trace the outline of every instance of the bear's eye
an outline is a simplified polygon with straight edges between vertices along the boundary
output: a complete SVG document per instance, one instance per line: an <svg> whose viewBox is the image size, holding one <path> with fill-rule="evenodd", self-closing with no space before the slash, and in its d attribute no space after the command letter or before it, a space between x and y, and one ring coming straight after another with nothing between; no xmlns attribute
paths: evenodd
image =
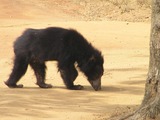
<svg viewBox="0 0 160 120"><path fill-rule="evenodd" d="M99 66L96 66L96 73L100 76L104 75L103 74L103 67Z"/></svg>

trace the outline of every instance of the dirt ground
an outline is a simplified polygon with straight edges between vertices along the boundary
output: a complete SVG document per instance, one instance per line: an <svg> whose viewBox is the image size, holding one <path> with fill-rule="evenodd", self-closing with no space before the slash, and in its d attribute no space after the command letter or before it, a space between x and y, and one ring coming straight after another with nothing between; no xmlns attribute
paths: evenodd
<svg viewBox="0 0 160 120"><path fill-rule="evenodd" d="M105 20L97 21L80 21L76 19L80 16L72 12L80 6L72 5L72 8L65 0L60 4L56 4L56 0L53 0L56 5L55 9L49 10L53 3L48 0L44 2L41 0L36 0L31 2L31 0L14 0L17 2L6 0L2 0L0 3L1 12L0 10L0 116L0 120L74 120L109 120L113 117L126 114L136 109L143 99L145 80L147 76L147 72L149 60L149 46L150 24L148 23L109 21ZM66 28L72 28L76 29L84 35L93 45L101 50L104 57L104 75L102 79L102 90L97 92L93 90L82 73L79 72L79 75L75 83L83 85L85 89L80 91L67 90L62 81L56 67L56 62L47 62L47 72L46 81L54 86L52 89L40 89L35 84L36 80L32 70L29 67L27 72L23 78L18 82L23 84L25 88L19 89L10 89L2 83L9 78L8 77L12 69L14 55L12 46L15 39L27 28L44 28L49 26L58 26ZM69 7L70 12L66 11L67 7ZM65 7L61 8L64 3ZM47 12L43 10L47 8ZM49 15L53 12L53 15Z"/></svg>

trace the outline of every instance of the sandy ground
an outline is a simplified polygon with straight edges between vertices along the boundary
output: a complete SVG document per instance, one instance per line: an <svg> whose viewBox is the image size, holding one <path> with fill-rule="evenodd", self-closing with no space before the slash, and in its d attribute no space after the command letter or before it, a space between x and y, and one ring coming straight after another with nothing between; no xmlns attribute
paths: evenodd
<svg viewBox="0 0 160 120"><path fill-rule="evenodd" d="M136 109L143 99L145 79L146 79L149 60L149 41L150 23L139 23L107 21L63 21L59 22L55 20L35 20L27 18L23 16L23 19L8 18L5 13L4 16L0 20L0 116L0 120L49 120L110 120L110 117L118 116L124 114L126 114ZM62 81L56 67L56 62L47 62L47 68L48 66L46 81L54 86L52 89L40 89L35 84L36 80L32 70L29 68L25 76L18 82L24 84L24 89L10 89L5 86L3 81L7 80L12 68L14 56L12 46L15 39L27 28L44 28L50 26L59 26L67 28L74 28L81 32L93 45L101 50L105 60L104 67L105 72L102 81L102 90L97 92L93 90L82 73L79 72L79 75L75 83L83 85L86 89L78 91L67 90Z"/></svg>

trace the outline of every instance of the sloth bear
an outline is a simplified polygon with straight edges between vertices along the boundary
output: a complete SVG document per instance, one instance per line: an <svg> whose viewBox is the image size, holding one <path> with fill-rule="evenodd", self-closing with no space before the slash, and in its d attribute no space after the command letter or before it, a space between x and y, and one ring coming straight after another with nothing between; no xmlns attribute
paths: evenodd
<svg viewBox="0 0 160 120"><path fill-rule="evenodd" d="M95 48L89 43L87 41L80 33L75 30L71 29L66 29L58 27L48 27L50 28L40 29L29 29L25 30L23 34L19 37L17 39L14 43L14 50L15 56L13 69L8 80L4 83L10 88L21 88L24 86L21 84L16 85L19 80L25 73L27 69L27 68L29 64L34 71L37 81L37 85L42 88L50 88L53 86L50 84L46 84L45 81L45 77L46 73L45 71L46 67L45 63L46 61L55 60L59 63L58 64L57 66L65 85L68 89L75 90L79 90L83 89L83 86L79 85L74 85L74 81L78 75L76 68L77 67L84 73L88 80L91 85L96 91L101 89L101 78L103 74L104 68L103 70L103 65L104 61L100 51Z"/></svg>

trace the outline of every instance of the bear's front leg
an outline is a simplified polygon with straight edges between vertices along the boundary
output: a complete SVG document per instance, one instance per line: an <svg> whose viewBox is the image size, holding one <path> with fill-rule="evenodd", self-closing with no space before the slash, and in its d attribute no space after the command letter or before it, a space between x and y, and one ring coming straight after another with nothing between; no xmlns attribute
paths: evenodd
<svg viewBox="0 0 160 120"><path fill-rule="evenodd" d="M78 73L75 67L73 66L75 65L71 65L71 66L63 68L64 69L60 69L60 73L63 80L67 88L67 89L74 90L82 90L84 87L80 85L74 85L74 83L73 83L78 75Z"/></svg>

